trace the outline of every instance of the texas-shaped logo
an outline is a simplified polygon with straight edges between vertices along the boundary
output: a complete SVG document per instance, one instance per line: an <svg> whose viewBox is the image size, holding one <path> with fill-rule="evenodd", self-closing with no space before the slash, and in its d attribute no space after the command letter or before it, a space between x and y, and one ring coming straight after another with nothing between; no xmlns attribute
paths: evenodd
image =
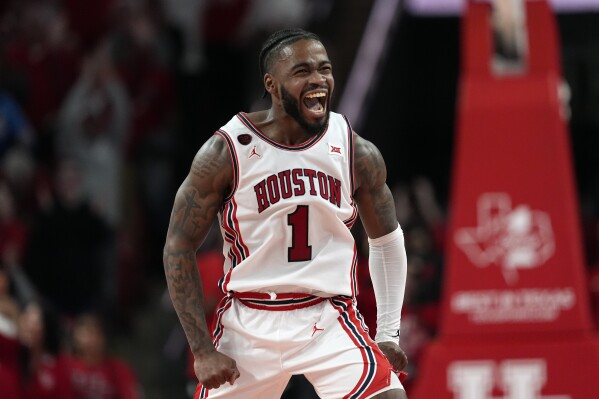
<svg viewBox="0 0 599 399"><path fill-rule="evenodd" d="M536 268L544 264L555 252L555 240L550 217L547 213L539 210L531 209L530 205L522 204L512 208L512 201L508 193L483 193L477 201L477 226L460 228L456 230L454 237L455 242L464 252L472 263L479 267L486 267L493 264L501 267L503 276L509 285L517 283L519 270Z"/></svg>

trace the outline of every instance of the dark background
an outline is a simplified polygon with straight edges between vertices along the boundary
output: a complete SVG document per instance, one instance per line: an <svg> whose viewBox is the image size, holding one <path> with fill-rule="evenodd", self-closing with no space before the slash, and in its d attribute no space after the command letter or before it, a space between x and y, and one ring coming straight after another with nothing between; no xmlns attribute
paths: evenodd
<svg viewBox="0 0 599 399"><path fill-rule="evenodd" d="M201 63L188 69L181 60L185 51L185 35L181 24L169 17L161 0L0 0L0 87L20 108L35 139L33 144L17 139L0 148L0 183L10 185L16 204L17 221L27 233L15 268L22 268L43 295L57 295L74 287L72 273L59 271L63 264L55 259L81 252L72 262L81 281L87 280L99 294L88 299L96 305L73 301L62 309L66 327L81 310L99 310L108 321L111 351L132 364L147 399L185 396L187 356L185 339L166 293L162 265L162 249L174 195L200 145L236 113L269 107L268 100L262 100L262 83L257 60L262 41L276 29L299 25L320 35L333 62L336 86L333 110L338 109L374 0L315 0L199 0L179 1L180 7L202 4L192 12L200 23L196 27ZM389 187L400 190L423 178L431 184L441 216L447 218L450 197L457 89L460 71L460 19L458 15L415 15L401 5L385 43L356 131L377 145L387 162ZM119 190L121 216L104 227L92 228L100 215L95 214L68 225L39 217L46 208L43 199L57 191L53 179L61 160L59 115L68 94L83 74L85 57L103 40L109 42L113 73L129 100L128 126L122 141L116 140L113 145L120 181L105 191ZM584 240L585 259L590 270L596 270L599 258L599 4L596 11L557 14L564 77L571 90L569 131L580 207L580 225ZM434 311L425 314L428 338L434 338L436 323L434 309L442 279L443 253L439 246L421 256L432 280L422 282L423 302ZM81 250L80 240L92 245L100 232L107 235L97 268L99 276L90 281L89 251L69 251L73 246ZM19 171L31 171L15 175L7 165L8 153L19 148ZM65 19L64 34L54 43L50 33L59 16ZM422 232L432 226L416 226L408 249L415 252ZM443 235L443 222L423 236L431 242ZM52 276L53 287L44 286L39 276ZM4 245L0 245L3 263L7 264ZM417 357L410 372L417 377ZM219 242L211 237L205 248ZM94 233L87 238L78 232ZM67 140L66 148L76 147ZM45 233L36 239L35 231ZM1 236L7 242L15 237Z"/></svg>

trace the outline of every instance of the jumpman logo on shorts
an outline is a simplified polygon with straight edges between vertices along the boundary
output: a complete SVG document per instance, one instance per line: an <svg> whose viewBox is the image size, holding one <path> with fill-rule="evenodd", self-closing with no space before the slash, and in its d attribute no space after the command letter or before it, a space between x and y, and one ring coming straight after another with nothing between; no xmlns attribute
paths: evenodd
<svg viewBox="0 0 599 399"><path fill-rule="evenodd" d="M314 323L312 337L313 337L316 332L319 331L324 331L324 328L318 328L316 324L317 323Z"/></svg>
<svg viewBox="0 0 599 399"><path fill-rule="evenodd" d="M249 156L248 155L248 159L255 155L256 156L259 158L260 158L263 156L259 154L256 150L256 146L253 146L253 148Z"/></svg>

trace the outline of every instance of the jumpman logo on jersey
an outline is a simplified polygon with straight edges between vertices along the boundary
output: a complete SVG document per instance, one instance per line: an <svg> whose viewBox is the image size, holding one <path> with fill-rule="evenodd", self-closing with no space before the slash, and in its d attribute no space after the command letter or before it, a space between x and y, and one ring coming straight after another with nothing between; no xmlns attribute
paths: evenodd
<svg viewBox="0 0 599 399"><path fill-rule="evenodd" d="M260 158L263 156L259 154L256 150L256 146L253 146L252 150L249 156L248 155L248 159L252 157L253 156L258 156L256 157Z"/></svg>
<svg viewBox="0 0 599 399"><path fill-rule="evenodd" d="M317 323L314 323L312 337L313 337L316 332L319 331L324 331L324 328L318 328L316 324Z"/></svg>

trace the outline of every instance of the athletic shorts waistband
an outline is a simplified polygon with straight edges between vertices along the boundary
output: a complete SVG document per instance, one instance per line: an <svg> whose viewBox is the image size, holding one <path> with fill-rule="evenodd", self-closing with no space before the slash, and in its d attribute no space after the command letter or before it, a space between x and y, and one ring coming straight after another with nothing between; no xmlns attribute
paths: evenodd
<svg viewBox="0 0 599 399"><path fill-rule="evenodd" d="M320 297L308 294L298 293L269 293L247 292L231 292L228 296L238 299L241 303L250 308L274 311L281 311L297 309L313 306L328 299L325 297Z"/></svg>

